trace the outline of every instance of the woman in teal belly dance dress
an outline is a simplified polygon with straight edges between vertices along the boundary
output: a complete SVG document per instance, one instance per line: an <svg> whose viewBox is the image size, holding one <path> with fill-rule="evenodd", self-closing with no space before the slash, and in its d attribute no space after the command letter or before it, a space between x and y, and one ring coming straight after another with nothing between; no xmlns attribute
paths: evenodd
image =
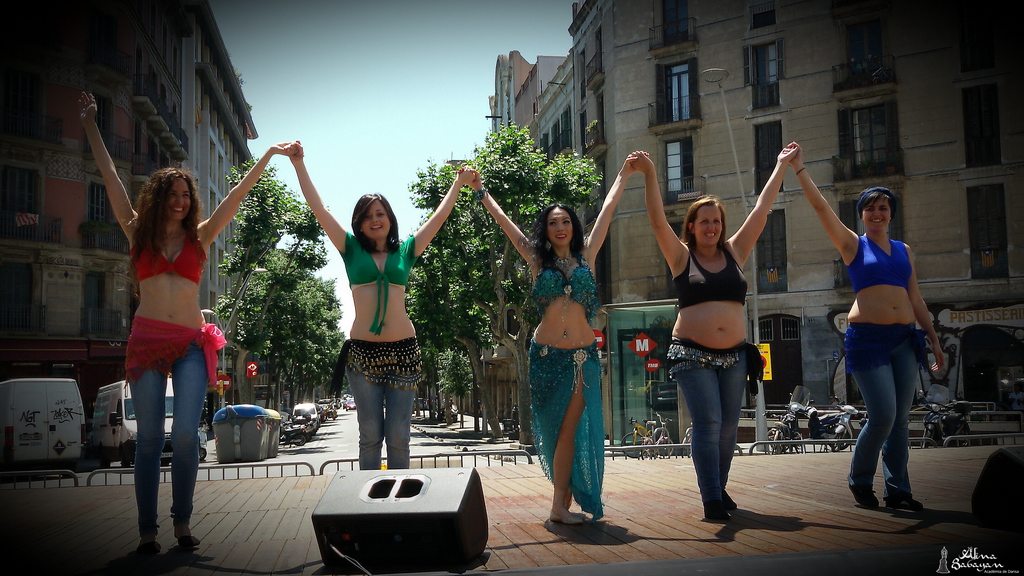
<svg viewBox="0 0 1024 576"><path fill-rule="evenodd" d="M606 237L611 218L629 175L636 171L632 165L639 153L632 153L627 158L606 198L589 237L584 238L583 229L573 209L561 204L548 206L539 215L529 237L511 221L478 181L471 182L483 204L529 264L534 281L533 295L542 319L535 332L530 349L529 383L532 397L533 423L541 466L554 487L549 520L569 524L583 524L587 516L569 511L573 498L594 521L604 516L601 495L604 466L604 431L600 389L601 368L591 324L599 307L591 265Z"/></svg>

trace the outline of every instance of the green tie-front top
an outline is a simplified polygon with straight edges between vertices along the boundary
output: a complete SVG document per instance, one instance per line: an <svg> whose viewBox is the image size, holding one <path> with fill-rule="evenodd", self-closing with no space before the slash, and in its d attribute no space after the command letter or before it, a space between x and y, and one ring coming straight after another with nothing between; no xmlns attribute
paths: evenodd
<svg viewBox="0 0 1024 576"><path fill-rule="evenodd" d="M410 272L417 259L415 255L415 237L411 236L401 244L397 250L388 253L383 272L379 269L371 254L365 250L353 234L346 233L345 250L342 254L350 287L376 283L378 300L374 319L369 331L377 335L381 334L387 310L388 294L390 284L406 286Z"/></svg>

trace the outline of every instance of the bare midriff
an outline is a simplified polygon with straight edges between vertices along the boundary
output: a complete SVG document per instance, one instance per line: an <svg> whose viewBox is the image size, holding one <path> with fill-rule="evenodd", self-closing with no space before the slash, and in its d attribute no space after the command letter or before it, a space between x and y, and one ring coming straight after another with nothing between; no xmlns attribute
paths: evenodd
<svg viewBox="0 0 1024 576"><path fill-rule="evenodd" d="M899 286L885 285L877 285L861 289L856 294L854 303L848 315L847 321L851 322L870 323L882 325L901 324L909 324L915 321L914 313L907 290Z"/></svg>
<svg viewBox="0 0 1024 576"><path fill-rule="evenodd" d="M708 301L680 309L673 330L673 336L689 340L706 347L716 349L728 349L739 345L746 339L746 322L742 303L730 301Z"/></svg>
<svg viewBox="0 0 1024 576"><path fill-rule="evenodd" d="M198 304L199 288L197 284L171 271L168 271L142 280L139 284L140 303L135 315L142 317L196 329L200 328L206 323Z"/></svg>
<svg viewBox="0 0 1024 576"><path fill-rule="evenodd" d="M355 316L350 332L349 337L354 339L378 342L393 342L410 338L416 336L415 328L408 316L405 304L405 286L394 284L389 284L387 292L387 302L386 313L380 334L374 334L370 329L378 307L378 289L376 283L369 283L351 287L355 311Z"/></svg>
<svg viewBox="0 0 1024 576"><path fill-rule="evenodd" d="M591 327L587 321L585 310L579 303L570 299L566 302L567 297L563 296L552 302L547 308L544 316L534 332L534 340L539 344L561 349L569 349L582 348L588 346L594 342L595 336Z"/></svg>

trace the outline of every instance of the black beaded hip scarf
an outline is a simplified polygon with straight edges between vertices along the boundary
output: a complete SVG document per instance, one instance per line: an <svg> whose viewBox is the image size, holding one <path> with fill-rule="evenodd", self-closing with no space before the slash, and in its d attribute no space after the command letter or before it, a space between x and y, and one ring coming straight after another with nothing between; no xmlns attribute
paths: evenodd
<svg viewBox="0 0 1024 576"><path fill-rule="evenodd" d="M733 348L725 349L714 349L706 347L689 340L673 337L669 349L666 354L666 358L677 362L670 370L670 374L680 370L696 368L704 368L713 369L718 368L727 369L739 362L740 353L744 351L745 343Z"/></svg>
<svg viewBox="0 0 1024 576"><path fill-rule="evenodd" d="M416 337L393 342L379 342L349 339L350 346L346 363L347 367L364 375L369 383L383 385L402 390L415 389L422 379L421 360L421 352Z"/></svg>

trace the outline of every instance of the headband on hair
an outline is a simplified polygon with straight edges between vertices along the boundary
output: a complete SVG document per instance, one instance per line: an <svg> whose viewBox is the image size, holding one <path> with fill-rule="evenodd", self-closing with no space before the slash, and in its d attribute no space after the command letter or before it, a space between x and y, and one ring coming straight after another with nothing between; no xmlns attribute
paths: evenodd
<svg viewBox="0 0 1024 576"><path fill-rule="evenodd" d="M888 188L882 187L872 187L863 191L858 200L856 206L858 218L862 217L863 210L868 198L872 196L881 195L887 199L890 207L891 216L895 216L897 207L897 198Z"/></svg>

